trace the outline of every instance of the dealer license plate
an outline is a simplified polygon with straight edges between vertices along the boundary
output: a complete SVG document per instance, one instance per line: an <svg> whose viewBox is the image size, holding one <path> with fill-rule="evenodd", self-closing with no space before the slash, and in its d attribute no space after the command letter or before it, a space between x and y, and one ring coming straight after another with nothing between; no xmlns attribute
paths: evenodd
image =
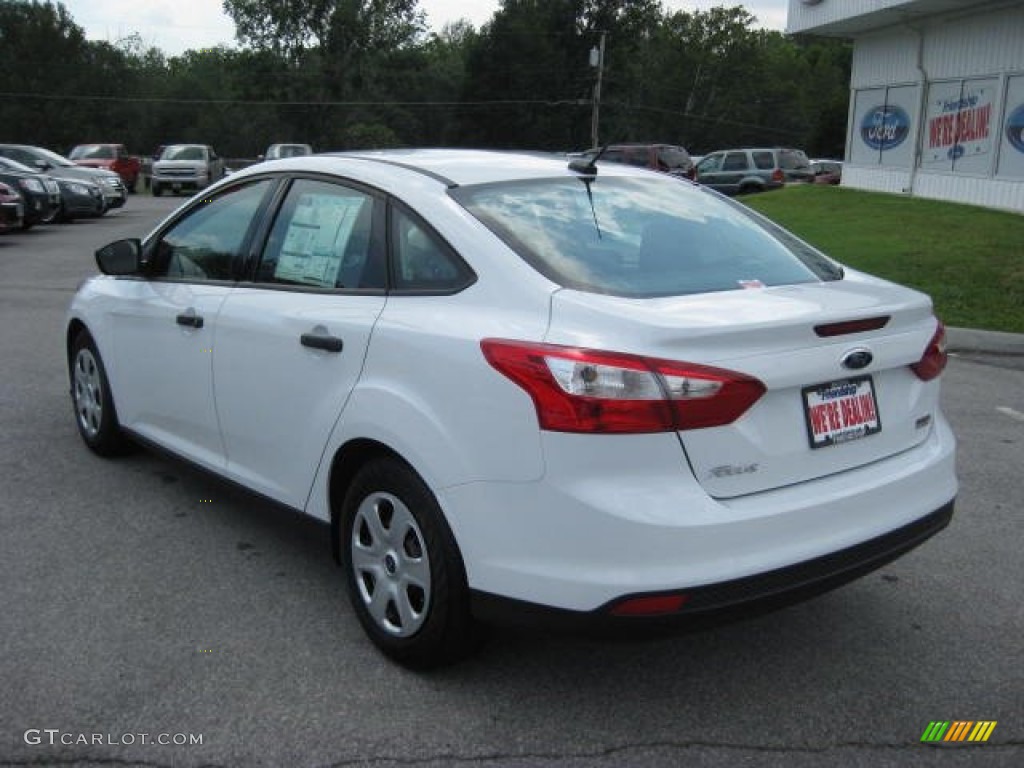
<svg viewBox="0 0 1024 768"><path fill-rule="evenodd" d="M802 390L807 431L811 448L816 449L862 438L880 432L881 426L872 378L865 376L806 387Z"/></svg>

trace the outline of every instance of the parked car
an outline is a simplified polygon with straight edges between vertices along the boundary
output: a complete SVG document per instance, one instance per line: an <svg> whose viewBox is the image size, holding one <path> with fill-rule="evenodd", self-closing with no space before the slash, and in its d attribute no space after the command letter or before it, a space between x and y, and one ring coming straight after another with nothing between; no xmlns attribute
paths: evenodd
<svg viewBox="0 0 1024 768"><path fill-rule="evenodd" d="M59 186L54 180L45 175L24 167L12 167L0 162L0 180L14 189L20 194L23 204L22 229L27 230L38 224L47 224L55 221L59 214L61 203Z"/></svg>
<svg viewBox="0 0 1024 768"><path fill-rule="evenodd" d="M692 179L694 175L694 164L686 149L680 146L667 144L612 144L602 148L593 148L586 151L583 156L591 159L599 157L600 161L618 163L647 168Z"/></svg>
<svg viewBox="0 0 1024 768"><path fill-rule="evenodd" d="M88 167L103 168L118 173L128 191L135 193L142 168L141 158L129 154L123 144L109 143L76 145L71 151L68 157L77 164Z"/></svg>
<svg viewBox="0 0 1024 768"><path fill-rule="evenodd" d="M198 144L175 144L164 147L161 156L153 163L151 185L153 196L160 196L165 190L174 193L185 191L199 191L210 184L223 178L225 174L223 161L211 146Z"/></svg>
<svg viewBox="0 0 1024 768"><path fill-rule="evenodd" d="M779 188L788 182L808 182L814 179L806 154L801 150L786 148L744 148L716 151L705 156L696 167L696 180L701 184L728 195L755 193Z"/></svg>
<svg viewBox="0 0 1024 768"><path fill-rule="evenodd" d="M841 183L843 161L822 159L813 159L809 161L814 175L814 183L819 184L837 185Z"/></svg>
<svg viewBox="0 0 1024 768"><path fill-rule="evenodd" d="M308 144L289 143L279 143L277 144L272 144L267 150L265 154L260 157L261 160L268 160L313 155L312 147Z"/></svg>
<svg viewBox="0 0 1024 768"><path fill-rule="evenodd" d="M486 151L409 150L314 156L244 168L184 204L144 239L121 240L96 251L101 273L82 284L69 307L66 337L74 419L85 445L100 455L114 455L137 437L294 509L328 522L357 619L383 652L413 667L449 662L473 649L476 621L529 619L629 631L763 609L834 587L889 562L947 526L957 490L954 438L940 408L940 376L946 363L944 332L926 295L842 266L753 211L687 181L621 165Z"/></svg>
<svg viewBox="0 0 1024 768"><path fill-rule="evenodd" d="M71 221L76 218L101 216L107 211L106 202L102 191L98 185L91 181L83 179L73 179L55 178L45 174L39 174L23 164L5 157L0 157L0 170L12 171L43 178L41 180L44 185L51 188L55 183L59 191L59 208L55 217L48 219L63 222Z"/></svg>
<svg viewBox="0 0 1024 768"><path fill-rule="evenodd" d="M56 153L44 148L27 145L11 144L0 144L0 157L6 157L55 178L60 178L91 181L97 183L103 192L108 209L122 207L125 203L127 194L123 183L116 173L103 169L81 167Z"/></svg>
<svg viewBox="0 0 1024 768"><path fill-rule="evenodd" d="M24 209L22 197L15 188L0 180L0 234L15 230L23 229Z"/></svg>

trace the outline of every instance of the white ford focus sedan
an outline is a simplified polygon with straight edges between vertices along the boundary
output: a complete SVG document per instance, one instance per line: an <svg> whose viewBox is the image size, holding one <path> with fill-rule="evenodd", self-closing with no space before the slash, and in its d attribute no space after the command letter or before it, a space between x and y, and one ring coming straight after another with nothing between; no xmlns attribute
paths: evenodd
<svg viewBox="0 0 1024 768"><path fill-rule="evenodd" d="M483 151L417 150L339 154L271 161L234 174L183 205L144 239L113 242L95 254L102 274L85 282L71 303L66 331L71 393L78 429L88 448L107 456L137 442L158 447L296 510L329 522L355 612L371 640L405 665L426 666L455 660L473 648L478 621L543 621L588 627L686 626L762 610L832 588L889 562L949 524L956 490L953 435L939 408L939 379L946 362L943 329L925 295L844 267L740 204L677 178L620 165Z"/></svg>

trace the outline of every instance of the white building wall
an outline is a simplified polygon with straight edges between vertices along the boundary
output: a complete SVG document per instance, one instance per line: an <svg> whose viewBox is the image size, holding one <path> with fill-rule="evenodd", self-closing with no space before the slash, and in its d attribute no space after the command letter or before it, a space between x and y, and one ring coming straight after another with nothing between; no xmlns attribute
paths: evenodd
<svg viewBox="0 0 1024 768"><path fill-rule="evenodd" d="M910 0L833 0L810 5L798 0L790 0L788 13L787 32L800 32L810 28L833 23L882 10L898 8L908 4Z"/></svg>
<svg viewBox="0 0 1024 768"><path fill-rule="evenodd" d="M1000 153L1015 153L1002 137L1008 110L1015 108L1019 96L1007 104L1006 89L1010 78L1024 74L1024 1L917 20L912 27L902 24L855 38L851 85L851 113L843 185L871 190L911 194L1024 212L1024 178L997 178ZM903 87L903 107L913 121L915 139L926 125L922 111L928 102L930 85L938 95L942 81L954 84L965 78L983 78L998 91L993 104L992 150L973 159L970 174L965 160L962 172L936 170L932 161L923 165L917 153L911 153L905 144L897 161L897 152L883 152L881 164L867 160L853 112L860 92L866 105L881 93L892 94L891 86L917 86L913 96ZM843 17L851 16L859 0L840 3L827 3L809 8L823 9L828 5L843 8ZM864 4L876 7L880 1L863 0ZM919 44L924 77L918 66ZM882 89L865 97L865 89Z"/></svg>
<svg viewBox="0 0 1024 768"><path fill-rule="evenodd" d="M1024 213L1024 182L985 178L931 173L922 171L917 174L914 185L914 194L921 197L970 204L1019 212Z"/></svg>
<svg viewBox="0 0 1024 768"><path fill-rule="evenodd" d="M990 13L947 17L926 27L925 68L931 80L996 74L1016 70L1024 70L1024 3L1018 3L1015 9L1010 8Z"/></svg>
<svg viewBox="0 0 1024 768"><path fill-rule="evenodd" d="M919 83L922 79L917 66L918 34L908 29L897 29L860 38L855 43L852 63L851 84L853 89L891 84Z"/></svg>

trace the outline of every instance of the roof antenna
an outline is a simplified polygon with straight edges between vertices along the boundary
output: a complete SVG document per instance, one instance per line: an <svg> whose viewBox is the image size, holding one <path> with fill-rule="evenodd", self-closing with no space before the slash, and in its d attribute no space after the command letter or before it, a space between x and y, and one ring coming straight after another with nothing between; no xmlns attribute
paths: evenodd
<svg viewBox="0 0 1024 768"><path fill-rule="evenodd" d="M572 158L568 164L569 169L590 176L596 176L598 172L596 164L610 146L610 143L606 143L592 157L589 152L580 157Z"/></svg>

